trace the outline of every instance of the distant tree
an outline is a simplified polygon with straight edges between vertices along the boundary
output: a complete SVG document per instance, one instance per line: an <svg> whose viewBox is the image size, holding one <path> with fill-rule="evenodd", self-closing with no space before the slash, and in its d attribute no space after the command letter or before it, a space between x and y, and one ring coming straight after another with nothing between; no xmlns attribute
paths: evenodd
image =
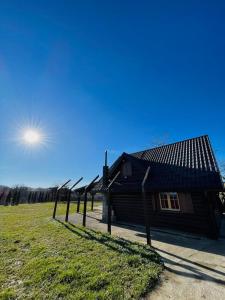
<svg viewBox="0 0 225 300"><path fill-rule="evenodd" d="M17 205L20 203L21 192L20 188L17 193L17 196L15 200L16 200L14 204Z"/></svg>
<svg viewBox="0 0 225 300"><path fill-rule="evenodd" d="M0 195L0 203L1 205L5 194L5 193L3 190Z"/></svg>
<svg viewBox="0 0 225 300"><path fill-rule="evenodd" d="M5 201L5 205L9 205L11 203L12 193L10 189L9 191Z"/></svg>
<svg viewBox="0 0 225 300"><path fill-rule="evenodd" d="M31 200L32 192L30 191L27 198L27 202L30 203L31 203Z"/></svg>
<svg viewBox="0 0 225 300"><path fill-rule="evenodd" d="M12 198L11 205L12 205L16 204L18 192L18 189L16 188L12 190Z"/></svg>

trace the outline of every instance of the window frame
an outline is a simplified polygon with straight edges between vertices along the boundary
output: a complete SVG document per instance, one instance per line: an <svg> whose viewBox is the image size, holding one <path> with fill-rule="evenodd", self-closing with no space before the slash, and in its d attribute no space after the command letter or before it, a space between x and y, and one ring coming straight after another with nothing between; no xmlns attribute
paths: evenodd
<svg viewBox="0 0 225 300"><path fill-rule="evenodd" d="M178 195L178 193L176 192L160 192L159 195L160 205L160 209L164 211L179 212L181 211L180 205L180 201ZM177 199L179 208L178 209L176 208L172 208L170 196L172 194L176 194ZM166 200L161 198L161 194L166 194L167 198L168 206L168 208L166 208L162 207L162 201L164 201Z"/></svg>

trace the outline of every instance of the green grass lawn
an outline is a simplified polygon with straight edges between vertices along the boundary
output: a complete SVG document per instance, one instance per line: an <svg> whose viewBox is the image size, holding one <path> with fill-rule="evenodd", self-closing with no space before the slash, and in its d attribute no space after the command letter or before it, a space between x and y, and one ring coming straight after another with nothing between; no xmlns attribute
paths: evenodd
<svg viewBox="0 0 225 300"><path fill-rule="evenodd" d="M3 207L5 206L0 206L0 299L116 299L138 299L151 290L158 280L162 267L159 256L149 247L114 237L70 224L66 225L51 219L53 203L46 203ZM59 204L58 214L65 213L65 204ZM71 211L75 211L74 203L71 207Z"/></svg>

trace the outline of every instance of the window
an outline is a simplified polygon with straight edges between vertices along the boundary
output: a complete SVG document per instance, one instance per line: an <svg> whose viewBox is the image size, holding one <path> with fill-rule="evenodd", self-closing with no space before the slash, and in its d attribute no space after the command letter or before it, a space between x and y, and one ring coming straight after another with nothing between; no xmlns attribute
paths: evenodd
<svg viewBox="0 0 225 300"><path fill-rule="evenodd" d="M169 210L178 211L180 210L180 206L178 196L178 194L174 192L172 193L160 193L160 205L162 210Z"/></svg>

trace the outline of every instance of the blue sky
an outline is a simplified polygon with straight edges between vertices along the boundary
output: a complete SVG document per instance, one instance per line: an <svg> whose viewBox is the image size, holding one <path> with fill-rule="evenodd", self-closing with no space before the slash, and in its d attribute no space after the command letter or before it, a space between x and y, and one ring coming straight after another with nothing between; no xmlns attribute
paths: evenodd
<svg viewBox="0 0 225 300"><path fill-rule="evenodd" d="M0 138L0 184L25 184L33 186L47 186L61 182L68 178L75 179L84 176L86 183L101 172L105 149L109 150L110 163L121 153L149 148L161 142L172 142L205 134L209 134L218 160L225 160L225 141L224 137L225 121L225 1L40 1L8 1L0 0L0 107L1 115ZM18 128L31 126L31 124L42 128L48 137L46 147L30 150L18 144L14 137L20 138Z"/></svg>

